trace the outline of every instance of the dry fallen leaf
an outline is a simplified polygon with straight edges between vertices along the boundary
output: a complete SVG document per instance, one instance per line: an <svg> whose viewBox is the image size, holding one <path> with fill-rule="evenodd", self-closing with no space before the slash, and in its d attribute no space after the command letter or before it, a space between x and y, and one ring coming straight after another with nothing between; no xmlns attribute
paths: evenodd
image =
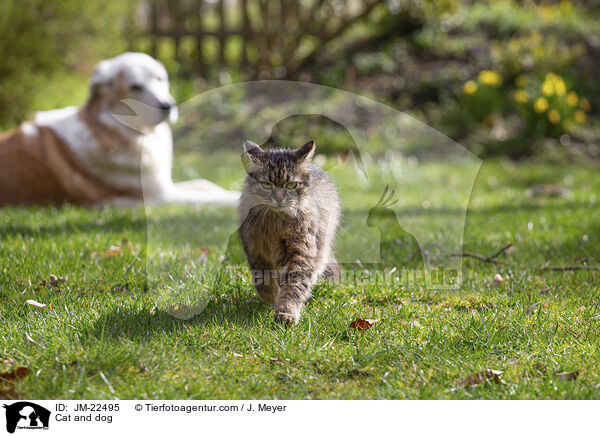
<svg viewBox="0 0 600 436"><path fill-rule="evenodd" d="M124 248L126 248L131 252L133 248L131 241L127 238L123 238L120 246L111 245L108 250L97 252L92 252L92 257L96 257L98 255L102 257L107 258L115 256L121 254Z"/></svg>
<svg viewBox="0 0 600 436"><path fill-rule="evenodd" d="M563 381L569 381L574 380L578 377L579 373L579 371L574 371L572 372L559 372L554 375L560 380Z"/></svg>
<svg viewBox="0 0 600 436"><path fill-rule="evenodd" d="M52 274L51 274L49 278L48 284L51 286L55 286L60 283L64 282L68 279L64 277L57 277L56 275Z"/></svg>
<svg viewBox="0 0 600 436"><path fill-rule="evenodd" d="M67 277L59 277L53 274L50 274L48 281L44 280L39 283L39 285L43 287L47 285L51 286L55 286L59 284L60 283L67 281Z"/></svg>
<svg viewBox="0 0 600 436"><path fill-rule="evenodd" d="M3 373L0 373L0 381L12 381L21 379L25 377L26 377L29 372L29 369L25 367L18 367L18 368L12 371L7 372Z"/></svg>
<svg viewBox="0 0 600 436"><path fill-rule="evenodd" d="M113 257L121 253L123 249L122 248L122 247L111 245L108 250L102 251L101 250L98 254L102 257L106 258Z"/></svg>
<svg viewBox="0 0 600 436"><path fill-rule="evenodd" d="M275 362L283 363L283 360L280 358L269 357L270 361Z"/></svg>
<svg viewBox="0 0 600 436"><path fill-rule="evenodd" d="M488 369L469 376L458 382L459 387L470 387L475 386L486 381L493 382L499 384L506 384L501 378L504 371L495 370L491 369Z"/></svg>
<svg viewBox="0 0 600 436"><path fill-rule="evenodd" d="M43 303L40 303L34 300L27 300L26 303L33 306L40 308L44 308L48 306L47 305Z"/></svg>
<svg viewBox="0 0 600 436"><path fill-rule="evenodd" d="M366 319L358 318L356 319L350 323L350 328L357 330L366 330L372 327L374 323L378 322L378 320L372 319Z"/></svg>

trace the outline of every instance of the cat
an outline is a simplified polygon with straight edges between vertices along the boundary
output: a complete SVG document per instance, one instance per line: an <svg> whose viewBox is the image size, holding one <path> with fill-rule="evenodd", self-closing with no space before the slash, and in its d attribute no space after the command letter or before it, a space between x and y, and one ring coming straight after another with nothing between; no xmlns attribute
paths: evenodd
<svg viewBox="0 0 600 436"><path fill-rule="evenodd" d="M311 162L315 149L315 142L311 140L297 150L278 148L264 150L252 141L244 141L244 159L247 172L239 207L240 233L245 253L251 269L253 284L259 296L267 303L274 307L276 321L291 325L297 325L304 302L311 296L311 288L319 277L324 275L335 278L339 275L339 266L332 252L336 232L340 217L340 203L336 187L325 171Z"/></svg>

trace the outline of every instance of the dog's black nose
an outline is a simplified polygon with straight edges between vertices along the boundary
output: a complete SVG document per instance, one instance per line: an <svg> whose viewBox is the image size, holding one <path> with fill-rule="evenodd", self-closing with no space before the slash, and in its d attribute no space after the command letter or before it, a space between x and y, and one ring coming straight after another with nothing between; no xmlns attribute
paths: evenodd
<svg viewBox="0 0 600 436"><path fill-rule="evenodd" d="M164 110L169 110L171 109L173 105L169 103L161 103L159 107L159 109Z"/></svg>

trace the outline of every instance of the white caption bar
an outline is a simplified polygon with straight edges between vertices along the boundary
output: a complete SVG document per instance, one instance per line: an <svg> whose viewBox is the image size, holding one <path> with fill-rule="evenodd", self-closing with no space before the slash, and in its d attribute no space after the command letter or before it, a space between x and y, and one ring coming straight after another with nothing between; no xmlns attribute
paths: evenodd
<svg viewBox="0 0 600 436"><path fill-rule="evenodd" d="M0 402L4 408L0 410L0 434L28 435L37 433L31 431L44 429L43 435L121 435L130 432L147 435L192 434L244 435L289 434L315 435L326 434L354 435L423 434L497 435L544 434L598 434L594 421L598 404L594 401L547 401L543 402L525 401L286 401L148 401L144 400L116 401L53 401L17 400Z"/></svg>

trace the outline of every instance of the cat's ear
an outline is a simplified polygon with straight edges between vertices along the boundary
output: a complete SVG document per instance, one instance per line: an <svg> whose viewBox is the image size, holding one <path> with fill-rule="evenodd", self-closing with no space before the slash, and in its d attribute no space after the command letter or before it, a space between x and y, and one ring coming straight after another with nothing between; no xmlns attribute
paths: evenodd
<svg viewBox="0 0 600 436"><path fill-rule="evenodd" d="M264 151L255 143L251 141L245 140L243 146L244 150L243 161L246 168L250 162L254 162L254 163L258 162L264 153Z"/></svg>
<svg viewBox="0 0 600 436"><path fill-rule="evenodd" d="M310 140L305 144L297 150L295 152L295 160L298 162L304 162L302 161L310 162L314 154L315 149L316 145L314 140Z"/></svg>

